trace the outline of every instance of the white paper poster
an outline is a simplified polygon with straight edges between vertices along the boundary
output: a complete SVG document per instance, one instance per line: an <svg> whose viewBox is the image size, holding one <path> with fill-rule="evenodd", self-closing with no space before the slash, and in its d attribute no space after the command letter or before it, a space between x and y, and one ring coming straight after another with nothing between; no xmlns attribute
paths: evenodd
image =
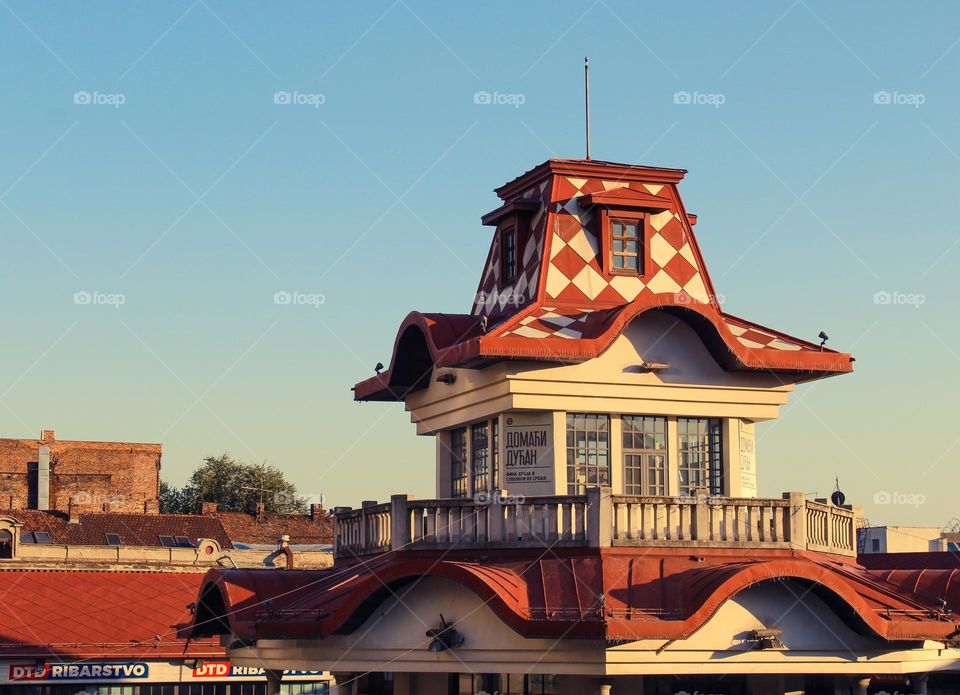
<svg viewBox="0 0 960 695"><path fill-rule="evenodd" d="M503 486L510 495L534 496L539 495L553 495L555 491L554 480L554 458L552 421L550 413L508 413L505 417L503 474Z"/></svg>

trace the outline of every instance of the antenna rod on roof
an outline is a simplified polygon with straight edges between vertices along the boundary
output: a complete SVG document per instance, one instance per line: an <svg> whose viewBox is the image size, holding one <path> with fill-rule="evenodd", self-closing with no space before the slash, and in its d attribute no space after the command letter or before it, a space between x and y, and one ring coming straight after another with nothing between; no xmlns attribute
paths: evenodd
<svg viewBox="0 0 960 695"><path fill-rule="evenodd" d="M591 160L590 149L590 106L589 83L589 58L585 56L584 63L585 87L585 120L586 142L586 159Z"/></svg>

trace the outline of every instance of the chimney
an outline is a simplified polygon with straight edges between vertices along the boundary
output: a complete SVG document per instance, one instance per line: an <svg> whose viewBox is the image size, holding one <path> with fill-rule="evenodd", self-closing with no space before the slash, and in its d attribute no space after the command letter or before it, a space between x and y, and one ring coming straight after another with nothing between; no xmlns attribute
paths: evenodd
<svg viewBox="0 0 960 695"><path fill-rule="evenodd" d="M201 514L206 516L216 514L218 510L218 502L202 502Z"/></svg>
<svg viewBox="0 0 960 695"><path fill-rule="evenodd" d="M159 506L159 499L152 499L150 500L145 500L144 505L144 514L151 515L157 515L160 513Z"/></svg>
<svg viewBox="0 0 960 695"><path fill-rule="evenodd" d="M37 493L36 497L38 510L49 510L49 504L50 463L50 448L46 445L40 445L38 453L37 482Z"/></svg>
<svg viewBox="0 0 960 695"><path fill-rule="evenodd" d="M320 520L324 515L324 510L322 504L314 503L310 503L310 518L312 522L316 522Z"/></svg>
<svg viewBox="0 0 960 695"><path fill-rule="evenodd" d="M55 442L55 430L42 430L41 433L41 439L40 437L41 442Z"/></svg>
<svg viewBox="0 0 960 695"><path fill-rule="evenodd" d="M76 524L80 522L80 513L82 506L77 496L71 496L68 503L68 511L69 523Z"/></svg>
<svg viewBox="0 0 960 695"><path fill-rule="evenodd" d="M291 547L290 546L290 535L284 534L278 538L279 551L285 555L286 563L286 569L290 570L294 569L294 555Z"/></svg>

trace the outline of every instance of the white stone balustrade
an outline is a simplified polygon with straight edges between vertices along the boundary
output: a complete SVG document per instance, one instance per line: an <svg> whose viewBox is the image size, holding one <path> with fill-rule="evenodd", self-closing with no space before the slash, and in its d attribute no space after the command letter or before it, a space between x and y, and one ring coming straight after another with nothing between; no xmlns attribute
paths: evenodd
<svg viewBox="0 0 960 695"><path fill-rule="evenodd" d="M394 495L389 503L365 502L360 509L336 508L335 554L339 559L391 551L436 548L583 547L775 548L808 550L850 556L856 555L856 515L852 507L839 507L806 499L802 493L786 493L779 499L711 497L675 497L612 495L609 488L589 488L586 495L492 498L483 500L461 499L411 500L405 495Z"/></svg>

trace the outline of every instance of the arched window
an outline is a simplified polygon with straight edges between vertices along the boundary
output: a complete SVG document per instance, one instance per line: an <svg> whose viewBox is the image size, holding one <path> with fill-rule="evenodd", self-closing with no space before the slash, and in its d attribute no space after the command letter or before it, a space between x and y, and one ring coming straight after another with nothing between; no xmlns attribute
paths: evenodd
<svg viewBox="0 0 960 695"><path fill-rule="evenodd" d="M13 555L13 536L10 531L4 529L0 531L0 559L12 559Z"/></svg>

